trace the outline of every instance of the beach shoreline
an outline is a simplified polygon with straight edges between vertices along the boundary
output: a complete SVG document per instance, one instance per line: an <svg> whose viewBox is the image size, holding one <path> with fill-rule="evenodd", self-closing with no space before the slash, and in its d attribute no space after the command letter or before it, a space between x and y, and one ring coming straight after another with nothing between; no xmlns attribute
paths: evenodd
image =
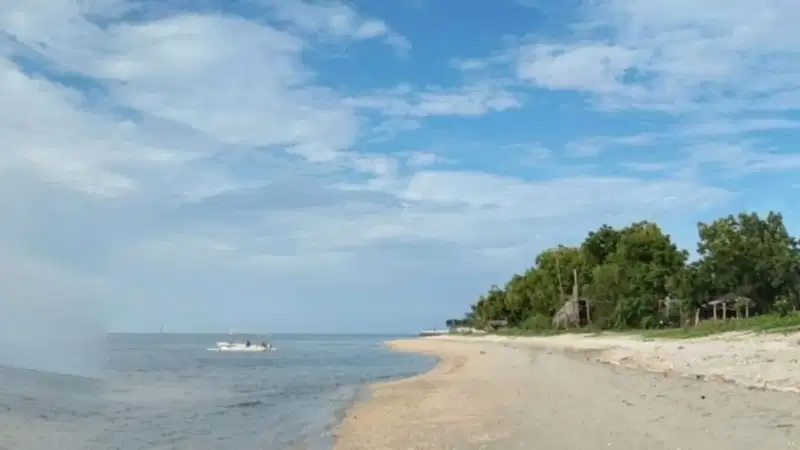
<svg viewBox="0 0 800 450"><path fill-rule="evenodd" d="M444 363L445 358L441 355L435 352L418 351L411 349L404 349L402 345L398 345L399 342L408 341L413 341L420 338L408 338L385 341L381 343L392 351L424 355L435 358L435 362L431 368L425 371L405 377L395 378L366 384L360 387L350 403L346 406L337 410L335 416L335 421L325 429L327 436L324 442L330 444L327 448L337 448L340 444L337 435L338 430L351 414L351 411L360 405L365 404L371 400L374 391L385 385L390 385L394 383L412 381L416 378L424 376L441 368Z"/></svg>
<svg viewBox="0 0 800 450"><path fill-rule="evenodd" d="M406 379L431 370L438 364L438 357L430 355L436 359L432 361L415 352L408 352L405 362L397 359L391 347L391 340L377 340L372 343L379 351L387 356L400 370L395 369L395 373L379 373L375 376L370 376L358 383L341 386L335 394L331 394L328 407L324 408L319 421L308 427L289 444L288 448L295 450L329 450L335 446L335 431L345 418L348 411L356 405L369 401L373 385Z"/></svg>
<svg viewBox="0 0 800 450"><path fill-rule="evenodd" d="M345 450L373 449L483 449L534 448L565 449L598 448L588 443L603 440L617 448L745 449L754 444L771 448L800 448L800 415L795 410L797 397L785 395L800 388L800 373L794 360L800 358L797 336L729 335L680 341L651 340L619 335L602 336L570 335L538 338L489 336L479 337L445 336L387 342L392 350L436 355L441 359L432 370L407 378L369 385L370 397L351 406L334 432L334 448ZM568 424L577 421L585 424L579 433ZM730 423L742 422L732 429Z"/></svg>

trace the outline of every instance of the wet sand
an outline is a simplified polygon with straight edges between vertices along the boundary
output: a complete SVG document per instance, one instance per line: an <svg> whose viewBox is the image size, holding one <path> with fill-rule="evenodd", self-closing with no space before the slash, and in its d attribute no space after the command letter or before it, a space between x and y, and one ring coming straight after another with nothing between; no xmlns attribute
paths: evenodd
<svg viewBox="0 0 800 450"><path fill-rule="evenodd" d="M712 370L702 365L704 348L712 356L724 340L643 342L627 338L600 339L583 337L561 338L472 338L446 337L389 342L395 350L439 355L441 362L433 371L412 378L374 385L372 398L353 407L335 433L337 450L483 449L502 450L522 448L556 450L595 450L601 448L664 450L707 450L800 449L800 396L791 393L751 388L690 373L698 367L683 367L682 362L700 360L700 370ZM732 374L743 357L718 357L710 367ZM784 379L798 371L791 366L772 370ZM742 337L743 349L757 348L759 343ZM792 351L791 346L772 343L772 347ZM753 369L744 364L738 369L752 375ZM788 388L790 383L785 380L781 387ZM638 369L620 367L627 364Z"/></svg>

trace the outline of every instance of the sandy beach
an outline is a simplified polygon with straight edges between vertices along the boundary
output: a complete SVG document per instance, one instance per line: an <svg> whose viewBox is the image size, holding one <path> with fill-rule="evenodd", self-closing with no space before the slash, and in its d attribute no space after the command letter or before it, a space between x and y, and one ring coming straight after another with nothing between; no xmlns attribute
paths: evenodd
<svg viewBox="0 0 800 450"><path fill-rule="evenodd" d="M677 341L652 340L616 335L598 337L573 335L542 338L470 337L444 337L388 342L394 350L433 354L440 357L440 364L430 372L412 378L373 385L371 399L354 406L336 431L336 450L485 449L506 450L520 448L566 450L611 448L637 450L800 449L800 397L794 393L800 391L800 336L731 334L709 338Z"/></svg>

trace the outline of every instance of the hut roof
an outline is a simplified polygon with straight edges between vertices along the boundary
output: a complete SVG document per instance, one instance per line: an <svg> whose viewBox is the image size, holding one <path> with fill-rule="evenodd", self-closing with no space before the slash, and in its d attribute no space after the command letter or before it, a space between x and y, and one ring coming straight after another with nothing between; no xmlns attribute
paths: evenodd
<svg viewBox="0 0 800 450"><path fill-rule="evenodd" d="M706 302L706 306L716 306L725 304L732 303L735 296L731 293L727 293Z"/></svg>
<svg viewBox="0 0 800 450"><path fill-rule="evenodd" d="M717 297L717 298L706 303L707 306L731 306L735 304L745 305L746 304L753 305L756 303L752 299L746 296L738 295L734 293L728 293Z"/></svg>

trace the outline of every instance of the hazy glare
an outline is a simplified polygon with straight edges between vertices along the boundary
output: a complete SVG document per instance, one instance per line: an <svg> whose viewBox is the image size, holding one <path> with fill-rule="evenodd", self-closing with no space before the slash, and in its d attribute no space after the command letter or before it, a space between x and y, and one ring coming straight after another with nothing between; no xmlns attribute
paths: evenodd
<svg viewBox="0 0 800 450"><path fill-rule="evenodd" d="M89 303L77 302L23 300L18 298L12 300L4 299L0 305L0 365L25 368L51 372L97 378L101 377L106 360L105 355L106 338L107 334L99 313Z"/></svg>

